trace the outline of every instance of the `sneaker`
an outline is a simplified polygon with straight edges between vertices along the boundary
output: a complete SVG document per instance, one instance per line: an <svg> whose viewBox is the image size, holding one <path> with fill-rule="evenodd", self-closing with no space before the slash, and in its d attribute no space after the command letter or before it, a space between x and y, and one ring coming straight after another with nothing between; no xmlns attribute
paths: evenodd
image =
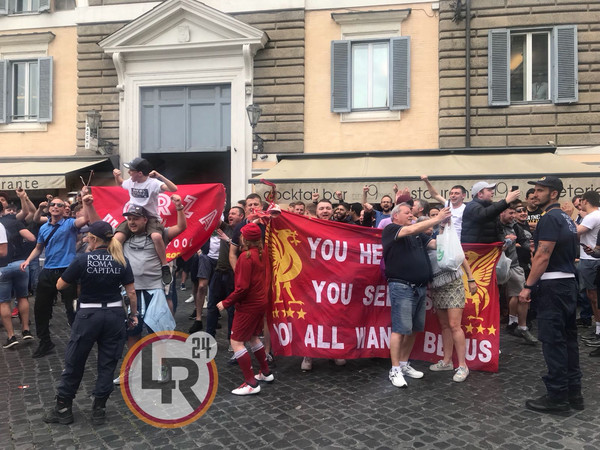
<svg viewBox="0 0 600 450"><path fill-rule="evenodd" d="M404 388L408 387L407 383L401 371L396 371L392 369L391 369L389 373L389 379L394 386L400 388Z"/></svg>
<svg viewBox="0 0 600 450"><path fill-rule="evenodd" d="M181 283L180 290L182 291L186 291L186 288L185 283Z"/></svg>
<svg viewBox="0 0 600 450"><path fill-rule="evenodd" d="M57 402L56 406L55 406L45 414L42 420L47 423L53 423L68 424L72 423L74 419L72 411L71 400L65 403L61 402Z"/></svg>
<svg viewBox="0 0 600 450"><path fill-rule="evenodd" d="M121 376L117 376L113 381L113 385L116 385L117 386L121 384Z"/></svg>
<svg viewBox="0 0 600 450"><path fill-rule="evenodd" d="M34 352L32 355L32 358L39 358L47 355L52 352L52 351L55 347L55 344L51 342L46 342L44 343L40 343L38 347Z"/></svg>
<svg viewBox="0 0 600 450"><path fill-rule="evenodd" d="M453 377L453 381L458 382L463 382L468 377L469 373L469 369L466 367L461 366L457 368L455 373Z"/></svg>
<svg viewBox="0 0 600 450"><path fill-rule="evenodd" d="M401 368L402 374L411 378L418 379L423 378L424 374L424 373L415 369L409 364L406 365L402 367Z"/></svg>
<svg viewBox="0 0 600 450"><path fill-rule="evenodd" d="M262 381L265 382L270 383L274 381L274 377L273 373L267 374L269 375L265 375L261 372L260 371L258 375L255 375L255 379L258 381Z"/></svg>
<svg viewBox="0 0 600 450"><path fill-rule="evenodd" d="M276 363L274 357L271 352L270 352L266 354L267 365L268 363L269 368L274 368L276 367Z"/></svg>
<svg viewBox="0 0 600 450"><path fill-rule="evenodd" d="M188 317L188 319L192 320L196 320L196 312L197 312L195 308L194 310Z"/></svg>
<svg viewBox="0 0 600 450"><path fill-rule="evenodd" d="M12 347L16 345L18 345L18 341L16 337L16 336L13 335L10 339L9 337L6 342L3 346L4 349L7 349Z"/></svg>
<svg viewBox="0 0 600 450"><path fill-rule="evenodd" d="M260 392L260 385L253 387L247 384L248 383L243 383L242 385L235 389L231 391L232 394L241 396L257 394Z"/></svg>
<svg viewBox="0 0 600 450"><path fill-rule="evenodd" d="M308 357L304 357L301 364L301 370L304 371L308 371L312 370L312 358Z"/></svg>
<svg viewBox="0 0 600 450"><path fill-rule="evenodd" d="M339 366L343 366L347 364L345 363L348 362L344 359L334 359L334 361L335 365Z"/></svg>
<svg viewBox="0 0 600 450"><path fill-rule="evenodd" d="M194 296L192 295L184 301L186 302L184 303L193 303L195 300ZM195 315L194 313L194 317L195 319Z"/></svg>
<svg viewBox="0 0 600 450"><path fill-rule="evenodd" d="M509 334L514 336L515 335L515 331L517 328L519 323L515 322L511 324L506 326L506 332Z"/></svg>
<svg viewBox="0 0 600 450"><path fill-rule="evenodd" d="M515 332L514 336L518 337L522 337L525 341L525 343L529 345L533 345L537 344L538 340L534 337L528 329L524 330L517 328Z"/></svg>
<svg viewBox="0 0 600 450"><path fill-rule="evenodd" d="M171 372L170 368L167 364L163 364L160 369L160 373L157 381L161 384L167 383L172 380L171 379Z"/></svg>
<svg viewBox="0 0 600 450"><path fill-rule="evenodd" d="M441 371L449 371L454 370L453 362L452 364L451 362L446 364L442 359L435 364L429 366L429 370L436 372Z"/></svg>
<svg viewBox="0 0 600 450"><path fill-rule="evenodd" d="M162 278L162 282L165 286L170 284L173 280L170 267L167 265L165 265L161 267Z"/></svg>
<svg viewBox="0 0 600 450"><path fill-rule="evenodd" d="M30 330L23 330L22 333L22 340L30 340L34 339L34 338L31 333Z"/></svg>
<svg viewBox="0 0 600 450"><path fill-rule="evenodd" d="M18 318L19 316L19 312L17 307L16 307L12 310L11 317L14 318Z"/></svg>
<svg viewBox="0 0 600 450"><path fill-rule="evenodd" d="M228 365L237 365L238 363L238 362L235 356L232 356L227 362Z"/></svg>
<svg viewBox="0 0 600 450"><path fill-rule="evenodd" d="M203 329L203 325L202 321L195 320L193 324L190 328L188 332L190 334L200 331Z"/></svg>

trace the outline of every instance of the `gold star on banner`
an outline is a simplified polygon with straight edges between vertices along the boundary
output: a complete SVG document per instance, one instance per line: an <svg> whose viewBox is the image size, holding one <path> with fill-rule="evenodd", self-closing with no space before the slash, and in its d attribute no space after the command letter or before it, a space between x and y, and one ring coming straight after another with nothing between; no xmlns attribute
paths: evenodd
<svg viewBox="0 0 600 450"><path fill-rule="evenodd" d="M485 328L480 324L478 327L476 327L478 333L483 334L483 332Z"/></svg>
<svg viewBox="0 0 600 450"><path fill-rule="evenodd" d="M272 316L273 318L277 318L279 314L279 310L276 309L272 311Z"/></svg>
<svg viewBox="0 0 600 450"><path fill-rule="evenodd" d="M492 324L488 329L488 334L490 335L494 335L496 334L496 330L494 326Z"/></svg>
<svg viewBox="0 0 600 450"><path fill-rule="evenodd" d="M306 312L304 312L301 308L298 312L297 310L296 312L298 316L298 319L304 319L306 314Z"/></svg>
<svg viewBox="0 0 600 450"><path fill-rule="evenodd" d="M474 328L470 322L469 324L465 326L465 329L467 333L472 334L473 332L473 328Z"/></svg>
<svg viewBox="0 0 600 450"><path fill-rule="evenodd" d="M286 313L287 317L289 317L293 318L294 316L294 312L290 307L289 309L285 311L285 315Z"/></svg>

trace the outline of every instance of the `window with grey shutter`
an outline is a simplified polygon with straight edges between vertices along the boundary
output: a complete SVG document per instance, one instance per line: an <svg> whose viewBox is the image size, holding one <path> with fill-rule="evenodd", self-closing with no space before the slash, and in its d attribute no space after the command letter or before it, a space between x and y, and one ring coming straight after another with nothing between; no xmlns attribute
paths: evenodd
<svg viewBox="0 0 600 450"><path fill-rule="evenodd" d="M552 61L553 71L553 80L552 99L554 103L570 103L578 101L578 69L577 46L577 26L556 26L553 31Z"/></svg>
<svg viewBox="0 0 600 450"><path fill-rule="evenodd" d="M39 7L38 11L41 12L49 11L50 9L50 0L40 0Z"/></svg>
<svg viewBox="0 0 600 450"><path fill-rule="evenodd" d="M7 97L7 70L8 64L6 60L0 60L0 123L6 123Z"/></svg>
<svg viewBox="0 0 600 450"><path fill-rule="evenodd" d="M10 0L0 0L0 15L7 15L8 13L8 1Z"/></svg>
<svg viewBox="0 0 600 450"><path fill-rule="evenodd" d="M350 112L351 108L351 76L350 61L351 41L332 41L331 50L331 111L337 113Z"/></svg>
<svg viewBox="0 0 600 450"><path fill-rule="evenodd" d="M390 54L390 66L391 70L390 77L390 94L391 98L390 107L391 110L401 110L408 109L410 105L410 37L400 37L396 38L392 38L390 42L391 49Z"/></svg>
<svg viewBox="0 0 600 450"><path fill-rule="evenodd" d="M38 59L39 75L39 105L38 122L52 122L52 57L44 57Z"/></svg>
<svg viewBox="0 0 600 450"><path fill-rule="evenodd" d="M510 34L507 29L497 29L495 30L490 30L488 36L488 104L491 106L505 106L510 105Z"/></svg>

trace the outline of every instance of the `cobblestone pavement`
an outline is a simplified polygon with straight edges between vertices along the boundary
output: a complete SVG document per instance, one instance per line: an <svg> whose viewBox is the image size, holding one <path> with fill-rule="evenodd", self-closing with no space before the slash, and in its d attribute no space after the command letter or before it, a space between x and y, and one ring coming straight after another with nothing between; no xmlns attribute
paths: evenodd
<svg viewBox="0 0 600 450"><path fill-rule="evenodd" d="M181 429L159 429L146 424L135 417L126 406L118 389L112 395L107 407L108 420L103 426L92 426L89 416L94 382L96 353L92 351L79 393L74 402L75 423L68 425L48 425L41 420L45 410L53 405L55 386L61 373L65 346L68 340L68 329L63 311L55 306L52 330L56 345L55 353L40 359L31 359L35 342L0 351L0 449L90 448L165 449L203 448L208 449L312 448L393 449L403 448L522 449L596 449L600 447L600 426L597 420L600 403L600 388L598 380L599 358L589 358L589 347L580 346L586 409L561 416L540 414L524 409L524 400L543 394L543 384L540 377L545 370L540 347L524 346L518 338L502 334L501 341L500 371L495 374L475 372L462 384L451 382L452 372L434 373L426 370L428 364L416 361L413 365L426 373L422 380L408 379L409 389L395 389L388 380L389 360L351 360L342 368L327 360L315 360L312 372L302 373L299 369L301 358L277 358L276 381L266 386L258 396L236 397L229 392L241 383L242 377L238 367L225 364L229 356L224 328L218 331L219 353L216 358L219 374L219 387L213 405L199 420ZM176 317L178 330L186 332L191 324L188 318L193 306L181 302ZM7 336L2 328L0 338L3 343ZM187 298L189 290L178 295Z"/></svg>

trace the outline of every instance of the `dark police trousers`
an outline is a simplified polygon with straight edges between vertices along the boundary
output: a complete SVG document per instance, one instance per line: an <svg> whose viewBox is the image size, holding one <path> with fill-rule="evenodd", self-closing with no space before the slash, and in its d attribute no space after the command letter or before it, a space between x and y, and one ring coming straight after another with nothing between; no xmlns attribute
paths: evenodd
<svg viewBox="0 0 600 450"><path fill-rule="evenodd" d="M542 343L542 348L548 371L547 375L542 377L550 398L566 401L569 391L576 392L581 389L581 373L579 365L579 352L577 338L576 311L577 303L577 282L575 278L566 278L540 281L532 294L537 301L538 338Z"/></svg>
<svg viewBox="0 0 600 450"><path fill-rule="evenodd" d="M56 283L66 268L59 269L43 269L40 273L36 290L34 310L35 316L36 333L42 344L51 342L50 336L49 325L52 315L54 300L59 292L64 303L69 325L72 325L75 315L73 307L73 302L77 295L77 285L70 285L60 291L56 290Z"/></svg>
<svg viewBox="0 0 600 450"><path fill-rule="evenodd" d="M97 380L93 395L97 398L108 397L113 389L113 381L115 369L123 350L126 339L126 315L122 307L113 307L109 308L82 308L78 310L71 331L71 335L65 353L65 364L57 391L58 396L72 400L76 394L83 376L86 362L89 354L95 343L98 344Z"/></svg>

